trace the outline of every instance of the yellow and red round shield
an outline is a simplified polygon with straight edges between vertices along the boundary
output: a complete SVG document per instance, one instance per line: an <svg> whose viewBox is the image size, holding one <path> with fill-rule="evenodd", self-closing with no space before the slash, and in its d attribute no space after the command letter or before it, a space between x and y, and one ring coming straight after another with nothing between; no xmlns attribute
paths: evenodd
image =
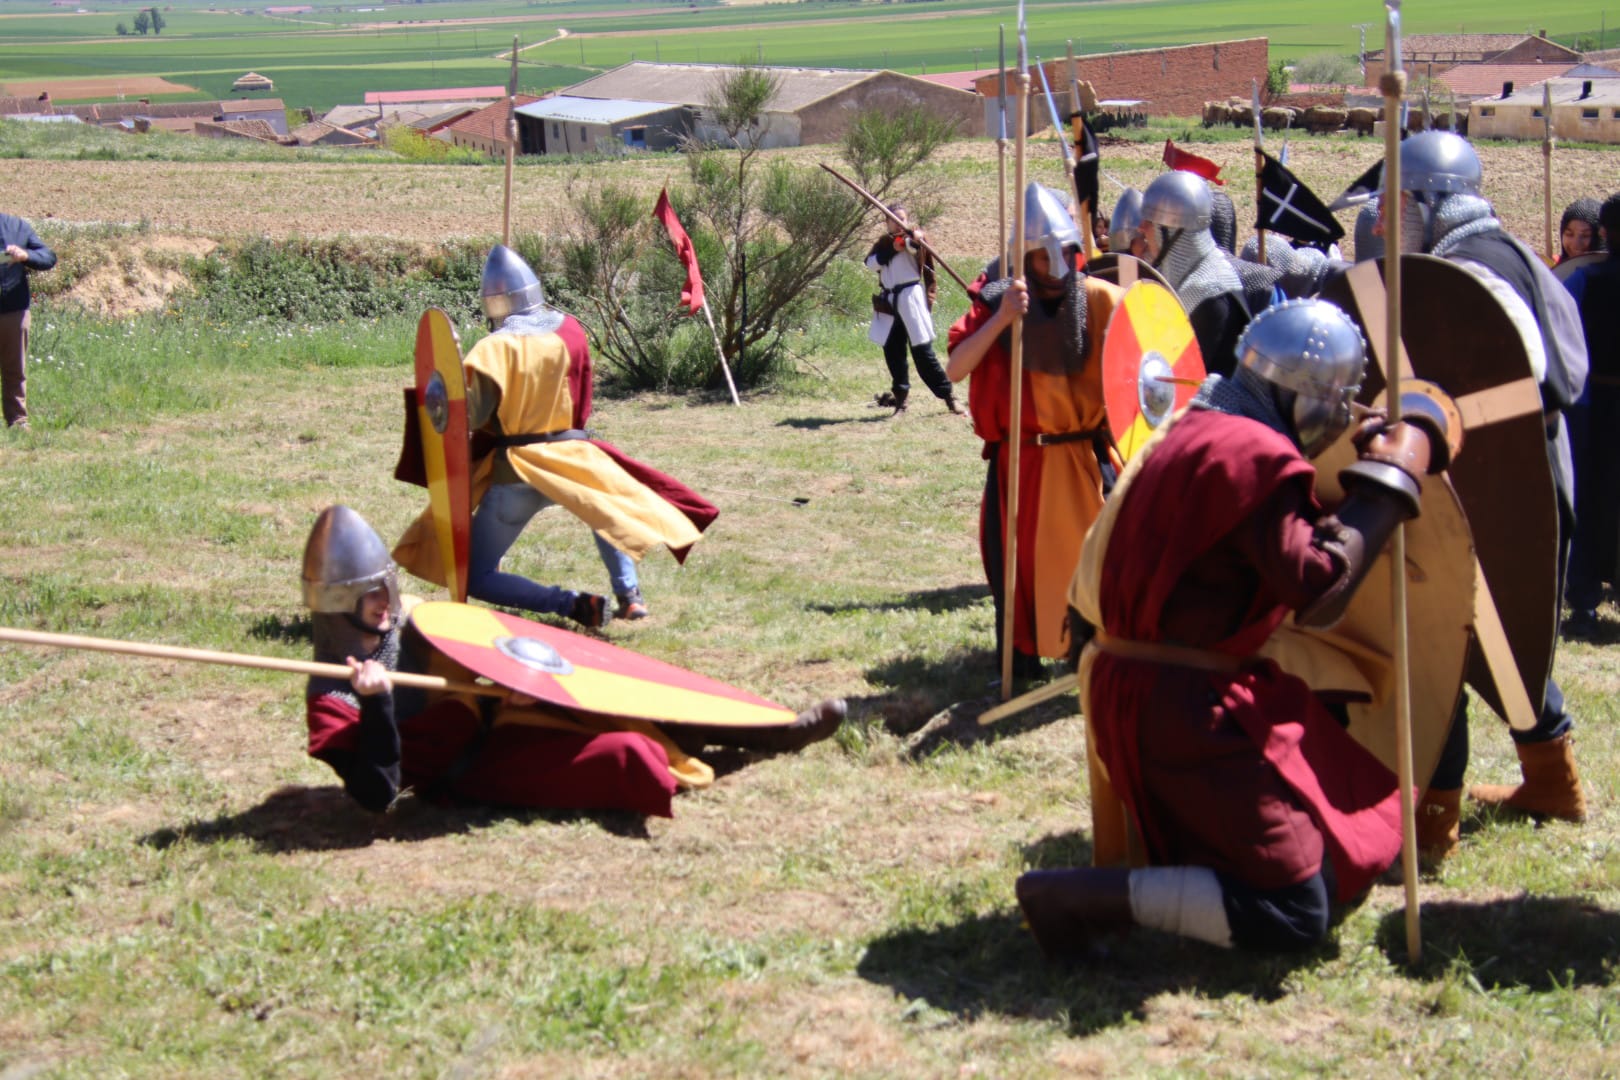
<svg viewBox="0 0 1620 1080"><path fill-rule="evenodd" d="M1109 427L1122 456L1128 461L1167 418L1190 402L1206 374L1193 329L1175 294L1151 281L1139 281L1128 288L1111 316L1105 335L1102 358L1103 393Z"/></svg>
<svg viewBox="0 0 1620 1080"><path fill-rule="evenodd" d="M433 647L468 669L503 686L551 704L589 713L664 723L733 726L790 725L796 718L793 711L728 684L602 641L498 611L458 603L439 601L419 604L411 613L412 624Z"/></svg>
<svg viewBox="0 0 1620 1080"><path fill-rule="evenodd" d="M466 600L471 514L470 449L464 375L457 334L446 312L430 307L419 320L415 348L415 380L421 442L433 521L433 536L442 560L449 592L456 601Z"/></svg>

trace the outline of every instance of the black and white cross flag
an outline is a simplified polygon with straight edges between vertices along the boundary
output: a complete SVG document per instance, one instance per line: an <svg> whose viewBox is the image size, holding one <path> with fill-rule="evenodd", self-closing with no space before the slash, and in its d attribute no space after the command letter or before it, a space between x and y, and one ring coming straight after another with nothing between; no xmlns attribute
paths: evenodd
<svg viewBox="0 0 1620 1080"><path fill-rule="evenodd" d="M1315 195L1283 165L1268 153L1260 151L1263 161L1257 229L1279 233L1305 243L1324 244L1332 243L1345 235L1343 228Z"/></svg>

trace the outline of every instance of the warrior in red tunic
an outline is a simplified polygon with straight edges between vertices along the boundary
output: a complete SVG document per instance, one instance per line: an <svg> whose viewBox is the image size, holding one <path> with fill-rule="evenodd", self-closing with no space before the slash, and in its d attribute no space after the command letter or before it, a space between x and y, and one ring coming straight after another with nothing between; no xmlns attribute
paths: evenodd
<svg viewBox="0 0 1620 1080"><path fill-rule="evenodd" d="M710 743L768 752L791 751L833 734L846 712L842 699L830 699L803 713L794 724L772 727L682 725L672 732L644 723L635 730L519 700L467 699L393 688L390 673L398 669L426 671L440 658L414 629L403 627L395 567L379 537L359 515L345 506L332 506L319 516L306 545L303 573L304 600L311 611L316 660L350 665L350 679L312 677L306 691L309 754L334 768L351 797L369 810L384 811L406 787L430 799L528 807L589 810L612 809L668 818L676 789L711 783L713 771L691 756Z"/></svg>
<svg viewBox="0 0 1620 1080"><path fill-rule="evenodd" d="M1103 505L1104 483L1114 473L1102 391L1101 354L1104 332L1121 291L1074 268L1082 246L1081 234L1056 194L1032 182L1025 195L1025 235L1013 246L1022 256L1024 279L1000 278L999 262L982 275L970 309L950 329L947 375L954 383L970 376L969 409L988 467L980 524L981 557L995 603L998 656L1004 624L1004 542L1011 449L1011 369L1008 332L1013 321L1022 317L1024 350L1014 635L1015 676L1036 676L1041 657L1060 658L1068 653L1063 592L1072 575L1086 530Z"/></svg>
<svg viewBox="0 0 1620 1080"><path fill-rule="evenodd" d="M1331 900L1355 897L1396 857L1401 839L1395 776L1356 742L1310 686L1255 653L1292 611L1300 625L1327 626L1336 621L1397 523L1416 514L1421 476L1445 466L1444 424L1423 412L1395 426L1374 417L1356 435L1361 458L1341 474L1347 501L1329 516L1314 497L1312 458L1344 434L1365 364L1362 337L1340 310L1322 301L1290 301L1257 316L1240 341L1235 375L1207 379L1196 400L1135 457L1087 541L1069 601L1096 632L1081 658L1085 708L1096 734L1098 753L1144 842L1151 868L1035 871L1020 877L1017 895L1039 943L1050 956L1083 951L1096 931L1137 923L1230 947L1280 949L1308 947L1327 933Z"/></svg>

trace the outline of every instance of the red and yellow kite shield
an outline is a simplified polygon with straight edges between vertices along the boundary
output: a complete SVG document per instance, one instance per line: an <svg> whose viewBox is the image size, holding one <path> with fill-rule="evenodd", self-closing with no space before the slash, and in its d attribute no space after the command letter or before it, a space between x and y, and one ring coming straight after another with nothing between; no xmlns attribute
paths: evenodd
<svg viewBox="0 0 1620 1080"><path fill-rule="evenodd" d="M1206 374L1192 326L1173 292L1153 282L1139 281L1126 290L1107 327L1102 356L1103 392L1109 427L1122 457L1128 461L1167 418L1190 402Z"/></svg>
<svg viewBox="0 0 1620 1080"><path fill-rule="evenodd" d="M464 377L458 337L445 311L430 307L419 320L415 349L416 399L418 403L421 439L436 542L452 598L461 603L466 599L471 514L470 447Z"/></svg>
<svg viewBox="0 0 1620 1080"><path fill-rule="evenodd" d="M509 688L551 704L589 713L664 723L733 726L790 725L796 718L792 711L728 684L596 639L485 608L441 601L421 603L410 614L413 625L433 647L472 671Z"/></svg>

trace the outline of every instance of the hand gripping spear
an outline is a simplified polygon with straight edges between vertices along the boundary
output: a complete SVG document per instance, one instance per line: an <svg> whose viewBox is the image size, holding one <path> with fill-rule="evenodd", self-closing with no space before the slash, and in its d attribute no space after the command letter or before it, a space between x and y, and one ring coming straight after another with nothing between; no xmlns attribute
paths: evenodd
<svg viewBox="0 0 1620 1080"><path fill-rule="evenodd" d="M1400 51L1400 0L1386 0L1386 69L1379 83L1384 100L1385 140L1384 189L1382 203L1385 237L1386 340L1384 345L1389 423L1400 422L1401 380L1401 224L1400 147L1401 125L1399 120L1406 82ZM1409 963L1416 964L1421 956L1420 914L1417 893L1418 868L1415 830L1407 603L1405 526L1397 525L1391 540L1392 579L1392 611L1395 624L1394 673L1395 678L1397 771L1402 821L1402 865L1406 900L1405 919Z"/></svg>
<svg viewBox="0 0 1620 1080"><path fill-rule="evenodd" d="M884 203L858 183L844 176L825 162L819 166L863 198L886 217L891 222L900 226L908 237L961 287L964 292L968 291L968 285L925 240L916 235L915 230L905 225Z"/></svg>
<svg viewBox="0 0 1620 1080"><path fill-rule="evenodd" d="M1019 501L1022 430L1023 320L1020 315L1010 326L1010 410L1006 491L1003 592L1003 640L1001 674L1002 700L1009 700L1012 694L1017 572L1017 522ZM1030 85L1024 5L1020 0L1018 15L1017 125L1015 143L1014 222L1008 242L1008 259L1002 269L1016 283L1023 283L1022 251L1025 229L1025 178L1028 100ZM1017 258L1016 274L1012 263Z"/></svg>

